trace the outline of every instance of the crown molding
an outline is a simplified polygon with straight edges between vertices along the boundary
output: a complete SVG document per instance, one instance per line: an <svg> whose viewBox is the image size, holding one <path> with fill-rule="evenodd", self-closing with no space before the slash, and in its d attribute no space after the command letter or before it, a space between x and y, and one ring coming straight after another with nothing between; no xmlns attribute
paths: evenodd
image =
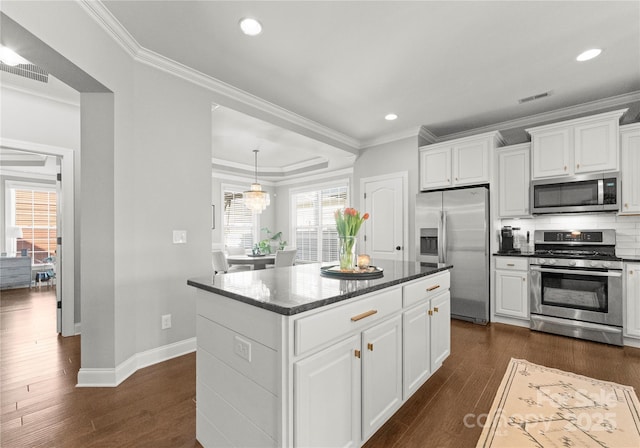
<svg viewBox="0 0 640 448"><path fill-rule="evenodd" d="M158 69L195 84L277 118L309 131L339 144L341 148L356 154L361 146L360 141L304 117L263 99L166 57L142 47L99 0L79 0L80 4L89 15L93 19L128 53L137 61Z"/></svg>
<svg viewBox="0 0 640 448"><path fill-rule="evenodd" d="M599 110L623 106L640 100L640 91L636 91L628 93L567 107L512 120L502 122L486 126L437 137L438 141L448 140L472 136L482 133L493 131L536 126L542 123L557 121L562 121L583 114L595 113Z"/></svg>
<svg viewBox="0 0 640 448"><path fill-rule="evenodd" d="M360 149L364 149L398 141L408 138L417 137L420 135L421 129L420 127L414 128L407 129L393 133L386 134L380 137L367 140L363 141L360 145Z"/></svg>
<svg viewBox="0 0 640 448"><path fill-rule="evenodd" d="M84 9L86 13L98 23L104 31L132 57L135 59L142 48L129 32L122 25L104 5L101 0L77 0L80 6Z"/></svg>

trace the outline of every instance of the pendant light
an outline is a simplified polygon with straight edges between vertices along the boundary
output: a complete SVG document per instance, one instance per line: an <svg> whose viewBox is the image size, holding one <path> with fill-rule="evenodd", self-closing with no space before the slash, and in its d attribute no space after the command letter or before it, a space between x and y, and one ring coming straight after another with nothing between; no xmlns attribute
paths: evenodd
<svg viewBox="0 0 640 448"><path fill-rule="evenodd" d="M253 150L255 158L255 182L251 184L250 191L243 191L243 200L246 207L256 213L261 213L270 203L270 197L269 193L262 191L262 188L257 179L257 153L260 151L256 149L257 150Z"/></svg>

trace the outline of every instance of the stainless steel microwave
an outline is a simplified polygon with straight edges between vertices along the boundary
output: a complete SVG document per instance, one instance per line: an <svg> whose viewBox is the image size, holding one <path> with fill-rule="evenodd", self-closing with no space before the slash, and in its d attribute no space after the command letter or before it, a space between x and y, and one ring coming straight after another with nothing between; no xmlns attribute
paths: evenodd
<svg viewBox="0 0 640 448"><path fill-rule="evenodd" d="M619 173L598 173L572 176L568 178L559 178L538 180L532 181L530 190L531 200L531 209L533 214L564 213L619 211L620 188Z"/></svg>

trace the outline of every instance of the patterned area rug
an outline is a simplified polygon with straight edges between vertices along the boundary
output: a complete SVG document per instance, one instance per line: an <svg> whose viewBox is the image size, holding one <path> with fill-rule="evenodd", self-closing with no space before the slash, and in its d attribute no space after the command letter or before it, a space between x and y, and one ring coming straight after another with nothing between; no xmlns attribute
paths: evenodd
<svg viewBox="0 0 640 448"><path fill-rule="evenodd" d="M510 363L495 398L476 448L521 447L548 448L552 447L617 448L640 448L640 404L632 387L598 380L530 363L524 360L511 359Z"/></svg>

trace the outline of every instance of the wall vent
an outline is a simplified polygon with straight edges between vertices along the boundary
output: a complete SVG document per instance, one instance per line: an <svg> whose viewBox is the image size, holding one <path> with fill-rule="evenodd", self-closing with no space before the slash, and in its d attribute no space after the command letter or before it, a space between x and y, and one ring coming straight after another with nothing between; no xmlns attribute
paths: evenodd
<svg viewBox="0 0 640 448"><path fill-rule="evenodd" d="M551 91L550 91L538 94L524 98L518 100L518 103L521 104L528 102L534 101L540 99L547 97L551 95Z"/></svg>
<svg viewBox="0 0 640 448"><path fill-rule="evenodd" d="M20 64L16 66L10 66L1 62L0 63L0 70L30 79L46 83L48 83L48 73L39 67L35 65L31 64Z"/></svg>

